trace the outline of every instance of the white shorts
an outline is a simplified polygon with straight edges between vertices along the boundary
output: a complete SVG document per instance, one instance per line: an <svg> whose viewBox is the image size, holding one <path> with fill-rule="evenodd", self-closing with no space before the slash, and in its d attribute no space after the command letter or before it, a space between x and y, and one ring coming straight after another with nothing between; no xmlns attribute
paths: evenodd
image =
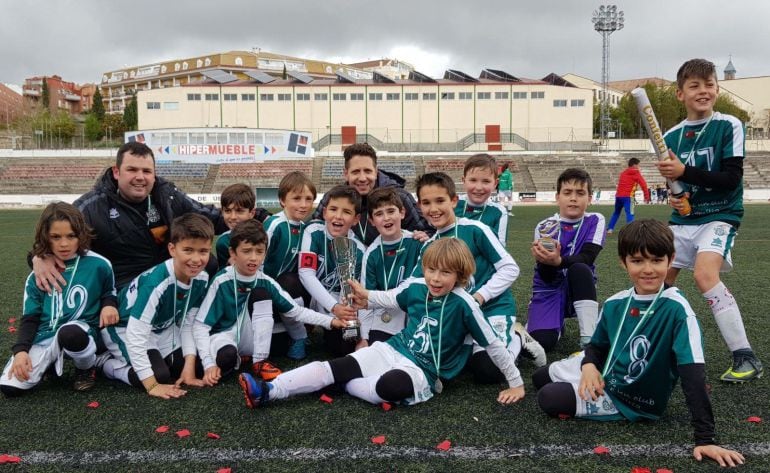
<svg viewBox="0 0 770 473"><path fill-rule="evenodd" d="M669 228L673 230L676 254L672 266L679 269L694 269L697 254L701 252L712 252L720 254L723 258L723 262L720 272L726 272L732 270L731 252L737 232L735 227L727 223L718 221L700 225L673 225Z"/></svg>
<svg viewBox="0 0 770 473"><path fill-rule="evenodd" d="M0 384L7 386L11 386L19 389L28 390L39 384L48 368L53 364L57 375L61 376L63 371L64 352L59 345L58 340L58 329L57 334L36 344L32 345L28 353L32 366L32 370L27 381L21 381L14 376L10 380L8 377L13 363L14 357L9 360L4 369L0 380ZM69 325L76 325L88 332L90 328L85 322L77 321L72 321L62 325L59 330L63 327Z"/></svg>
<svg viewBox="0 0 770 473"><path fill-rule="evenodd" d="M512 191L510 190L500 190L502 191L498 191L498 200L508 200L508 201L512 200Z"/></svg>
<svg viewBox="0 0 770 473"><path fill-rule="evenodd" d="M101 335L102 339L113 358L117 359L130 365L130 360L126 345L126 327L121 327L111 326L101 329ZM150 332L148 344L148 350L153 349L158 350L163 358L167 357L176 349L181 347L181 342L174 346L174 338L175 332L179 330L173 325L160 333Z"/></svg>
<svg viewBox="0 0 770 473"><path fill-rule="evenodd" d="M254 349L253 334L251 328L247 323L250 319L244 318L243 327L241 331L240 339L236 342L237 334L236 329L236 325L225 331L210 335L210 353L215 359L219 350L226 346L235 346L239 355L243 355L252 356ZM237 360L236 370L240 364L240 356Z"/></svg>
<svg viewBox="0 0 770 473"><path fill-rule="evenodd" d="M414 389L414 396L405 400L407 404L415 404L426 401L433 397L429 382L421 368L397 351L389 344L381 342L376 342L370 346L363 348L350 354L358 363L364 378L380 376L391 370L397 369L406 372L411 379Z"/></svg>
<svg viewBox="0 0 770 473"><path fill-rule="evenodd" d="M616 417L620 415L613 402L606 394L598 397L596 401L584 401L578 397L578 390L580 383L582 362L585 356L584 352L579 352L567 358L550 364L548 368L549 376L553 382L563 382L571 384L575 393L576 401L576 417L587 418L597 418L609 416Z"/></svg>

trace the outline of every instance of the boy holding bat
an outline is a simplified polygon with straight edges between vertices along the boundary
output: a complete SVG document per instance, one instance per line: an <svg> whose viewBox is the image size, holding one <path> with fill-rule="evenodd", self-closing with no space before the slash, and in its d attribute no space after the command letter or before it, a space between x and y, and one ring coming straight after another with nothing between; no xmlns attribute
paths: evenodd
<svg viewBox="0 0 770 473"><path fill-rule="evenodd" d="M669 222L675 235L676 255L666 279L667 284L673 285L681 268L693 268L696 285L706 299L722 335L733 356L733 365L719 378L726 382L740 383L760 378L763 373L762 364L753 352L747 338L740 311L733 296L720 279L720 272L732 270L731 252L738 227L744 214L742 177L745 139L743 125L737 118L713 110L719 91L714 63L702 59L692 59L683 64L677 74L677 99L685 105L687 118L664 134L665 141L675 159L660 161L657 165L662 177L683 183L692 211L684 217L678 211L687 202L682 198L670 197L670 204L674 209Z"/></svg>

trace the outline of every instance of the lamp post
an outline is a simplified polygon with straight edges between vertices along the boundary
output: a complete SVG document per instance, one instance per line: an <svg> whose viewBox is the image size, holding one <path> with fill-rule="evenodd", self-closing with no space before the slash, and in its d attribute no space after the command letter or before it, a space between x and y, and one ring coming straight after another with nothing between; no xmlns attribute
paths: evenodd
<svg viewBox="0 0 770 473"><path fill-rule="evenodd" d="M608 81L609 83L609 60L610 56L609 45L609 37L612 33L621 29L624 27L624 12L618 10L616 5L601 5L598 10L594 10L592 17L592 21L595 30L602 35L602 93L600 99L600 139L602 144L606 138L606 133L610 119L609 112Z"/></svg>

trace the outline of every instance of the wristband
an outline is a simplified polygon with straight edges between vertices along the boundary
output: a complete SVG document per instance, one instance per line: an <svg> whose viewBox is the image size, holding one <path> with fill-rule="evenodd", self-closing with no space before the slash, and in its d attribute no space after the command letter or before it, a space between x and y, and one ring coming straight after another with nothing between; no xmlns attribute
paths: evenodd
<svg viewBox="0 0 770 473"><path fill-rule="evenodd" d="M149 395L159 384L156 380L146 391Z"/></svg>

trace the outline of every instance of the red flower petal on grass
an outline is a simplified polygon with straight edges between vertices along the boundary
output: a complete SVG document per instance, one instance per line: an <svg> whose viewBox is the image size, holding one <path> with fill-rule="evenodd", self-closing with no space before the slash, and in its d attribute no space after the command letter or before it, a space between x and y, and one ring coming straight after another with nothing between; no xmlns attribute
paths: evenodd
<svg viewBox="0 0 770 473"><path fill-rule="evenodd" d="M212 432L208 432L207 434L207 438L217 440L221 438L220 435Z"/></svg>
<svg viewBox="0 0 770 473"><path fill-rule="evenodd" d="M12 317L8 319L8 323L10 324L14 324L16 322L16 318L14 317Z"/></svg>
<svg viewBox="0 0 770 473"><path fill-rule="evenodd" d="M155 432L163 434L164 433L168 432L170 429L171 428L167 425L161 425L155 429Z"/></svg>
<svg viewBox="0 0 770 473"><path fill-rule="evenodd" d="M593 450L594 453L598 455L608 455L610 454L610 450L606 447L600 445L600 446L595 447Z"/></svg>
<svg viewBox="0 0 770 473"><path fill-rule="evenodd" d="M9 328L8 326L8 332L10 333L14 333L16 332L16 328L14 326L10 326Z"/></svg>
<svg viewBox="0 0 770 473"><path fill-rule="evenodd" d="M320 397L320 401L330 404L333 402L333 399L325 394L322 394Z"/></svg>
<svg viewBox="0 0 770 473"><path fill-rule="evenodd" d="M230 473L232 472L231 468L227 467L225 468L221 468L217 470L217 473Z"/></svg>
<svg viewBox="0 0 770 473"><path fill-rule="evenodd" d="M96 401L94 401L87 404L88 409L89 408L95 409L98 408L100 405L100 403Z"/></svg>
<svg viewBox="0 0 770 473"><path fill-rule="evenodd" d="M21 462L21 458L17 456L7 455L8 454L3 454L1 455L0 456L0 464L7 464L5 463L17 464Z"/></svg>
<svg viewBox="0 0 770 473"><path fill-rule="evenodd" d="M436 449L440 451L448 451L451 447L451 443L449 440L445 440L437 445Z"/></svg>
<svg viewBox="0 0 770 473"><path fill-rule="evenodd" d="M673 473L673 471L669 469L663 468L661 468L656 470L656 473Z"/></svg>
<svg viewBox="0 0 770 473"><path fill-rule="evenodd" d="M384 435L380 435L371 438L371 442L374 444L376 444L380 445L385 443L386 442L386 438Z"/></svg>
<svg viewBox="0 0 770 473"><path fill-rule="evenodd" d="M652 473L650 469L651 468L635 466L631 468L631 472L629 473Z"/></svg>
<svg viewBox="0 0 770 473"><path fill-rule="evenodd" d="M392 404L388 402L384 402L380 404L381 408L386 412L391 410L394 407L393 404Z"/></svg>
<svg viewBox="0 0 770 473"><path fill-rule="evenodd" d="M760 417L756 416L751 416L747 418L747 421L751 423L761 423L762 421L762 419Z"/></svg>
<svg viewBox="0 0 770 473"><path fill-rule="evenodd" d="M176 436L179 438L184 438L190 436L190 431L187 429L183 429L176 432Z"/></svg>

